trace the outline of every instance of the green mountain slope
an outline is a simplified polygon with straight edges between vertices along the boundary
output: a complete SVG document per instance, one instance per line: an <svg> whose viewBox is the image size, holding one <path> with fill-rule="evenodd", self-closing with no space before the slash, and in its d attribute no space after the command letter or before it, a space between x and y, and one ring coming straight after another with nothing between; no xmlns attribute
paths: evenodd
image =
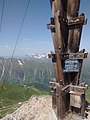
<svg viewBox="0 0 90 120"><path fill-rule="evenodd" d="M2 58L0 58L0 81L2 82L4 81L6 83L21 85L31 84L34 83L43 84L44 86L48 86L48 84L50 80L50 79L55 77L55 72L53 63L49 62L51 61L47 59L47 61L45 58L45 61L40 60L24 59L19 59L13 58L12 62L10 64L9 60L10 61L9 57L8 59ZM90 56L88 56L88 58L84 60L82 72L81 76L81 80L79 81L85 82L90 85L90 79L89 81L90 75L90 65L89 60L90 62Z"/></svg>
<svg viewBox="0 0 90 120"><path fill-rule="evenodd" d="M9 112L11 112L15 110L17 108L25 101L29 99L32 95L46 95L50 93L51 92L47 89L45 89L42 87L37 85L37 87L34 85L33 85L29 87L25 87L25 86L23 87L15 85L11 84L13 85L8 84L4 84L3 89L1 85L0 86L0 116L2 116ZM20 102L21 104L19 104Z"/></svg>

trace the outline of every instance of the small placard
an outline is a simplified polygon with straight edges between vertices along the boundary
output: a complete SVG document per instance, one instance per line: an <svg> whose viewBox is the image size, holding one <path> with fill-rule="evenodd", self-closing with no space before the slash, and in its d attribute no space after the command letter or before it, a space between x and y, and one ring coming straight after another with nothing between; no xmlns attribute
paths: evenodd
<svg viewBox="0 0 90 120"><path fill-rule="evenodd" d="M73 60L67 59L69 60L65 60L63 66L63 72L79 72L80 64L78 61L79 60Z"/></svg>
<svg viewBox="0 0 90 120"><path fill-rule="evenodd" d="M70 106L71 106L79 108L81 107L81 96L70 94Z"/></svg>

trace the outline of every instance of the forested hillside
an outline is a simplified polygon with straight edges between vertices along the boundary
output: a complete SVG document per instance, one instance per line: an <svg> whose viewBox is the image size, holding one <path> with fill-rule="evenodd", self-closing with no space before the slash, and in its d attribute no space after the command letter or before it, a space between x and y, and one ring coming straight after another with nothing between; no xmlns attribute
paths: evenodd
<svg viewBox="0 0 90 120"><path fill-rule="evenodd" d="M26 85L39 84L47 87L49 82L51 78L55 77L55 72L53 64L51 61L52 60L46 59L32 59L30 58L26 59L28 58L19 59L13 58L11 61L8 57L8 59L2 58L0 58L0 82L5 83L14 83L18 85ZM90 60L90 56L88 56L88 58L84 60L82 72L81 79L81 81L85 82L89 84L90 84L90 66L89 62Z"/></svg>
<svg viewBox="0 0 90 120"><path fill-rule="evenodd" d="M48 82L49 82L51 76L54 76L54 71L53 66L50 61L51 60L39 60L25 59L27 58L23 59L19 59L13 58L11 61L8 57L8 59L0 58L0 82L5 83L14 83L18 85L25 85L38 84L38 83L45 86L48 86Z"/></svg>
<svg viewBox="0 0 90 120"><path fill-rule="evenodd" d="M14 109L14 108L19 107L17 103L23 101L27 100L27 99L33 95L49 94L50 92L48 85L50 80L55 77L55 73L54 66L51 61L52 60L46 59L36 59L26 58L20 59L14 58L11 60L10 58L4 59L6 58L0 58L0 92L1 90L0 99L0 117L1 117L9 112L9 113L15 110ZM82 72L81 79L82 82L86 82L89 86L90 84L90 73L89 75L90 70L90 66L89 61L90 61L90 57L89 55L88 59L84 60L84 64ZM87 100L90 101L89 92L90 94L90 86L87 92ZM17 86L18 85L20 86Z"/></svg>
<svg viewBox="0 0 90 120"><path fill-rule="evenodd" d="M84 60L82 70L81 81L85 82L90 85L90 54L89 54L87 59Z"/></svg>

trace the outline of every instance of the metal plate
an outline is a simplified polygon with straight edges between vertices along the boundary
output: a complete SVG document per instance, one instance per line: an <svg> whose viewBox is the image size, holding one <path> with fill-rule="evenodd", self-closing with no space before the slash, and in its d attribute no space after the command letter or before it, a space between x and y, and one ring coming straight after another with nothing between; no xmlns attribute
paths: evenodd
<svg viewBox="0 0 90 120"><path fill-rule="evenodd" d="M67 59L69 60L65 60L63 66L63 72L79 72L80 64L78 61L79 60L73 60Z"/></svg>
<svg viewBox="0 0 90 120"><path fill-rule="evenodd" d="M70 94L70 106L76 107L79 108L81 107L81 96L77 96L77 95Z"/></svg>

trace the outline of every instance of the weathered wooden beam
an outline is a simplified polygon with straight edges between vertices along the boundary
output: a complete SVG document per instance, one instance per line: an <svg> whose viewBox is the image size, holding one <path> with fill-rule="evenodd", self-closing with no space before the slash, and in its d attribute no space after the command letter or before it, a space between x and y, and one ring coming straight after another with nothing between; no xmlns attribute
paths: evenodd
<svg viewBox="0 0 90 120"><path fill-rule="evenodd" d="M58 85L56 89L56 98L57 104L56 102L57 106L57 119L60 120L61 119L62 120L64 115L63 110L64 112L63 103L61 92L61 86Z"/></svg>
<svg viewBox="0 0 90 120"><path fill-rule="evenodd" d="M70 92L70 85L68 85L64 87L61 89L63 95L64 95Z"/></svg>
<svg viewBox="0 0 90 120"><path fill-rule="evenodd" d="M82 59L87 58L88 53L73 53L69 54L69 59Z"/></svg>
<svg viewBox="0 0 90 120"><path fill-rule="evenodd" d="M52 7L52 2L55 0L49 0L50 1L51 9Z"/></svg>
<svg viewBox="0 0 90 120"><path fill-rule="evenodd" d="M60 82L63 86L64 84L63 77L63 73L62 69L61 62L59 54L60 49L59 51L60 46L62 49L62 41L63 41L60 32L61 34L60 29L60 25L58 19L58 14L55 13L57 13L56 9L57 9L55 5L56 5L56 0L54 1L52 1L52 18L55 18L55 32L52 32L52 34L54 46L55 51L57 60L56 61L56 68L55 66L57 74L57 78L58 80L56 81Z"/></svg>
<svg viewBox="0 0 90 120"><path fill-rule="evenodd" d="M84 17L86 16L81 16L71 19L68 20L68 26L71 26L80 24L84 24L84 26L87 22L86 23L87 19Z"/></svg>
<svg viewBox="0 0 90 120"><path fill-rule="evenodd" d="M86 101L85 94L84 94L80 97L82 97L81 100L82 100L81 103L82 101L81 108L81 115L83 119L85 116L86 103Z"/></svg>
<svg viewBox="0 0 90 120"><path fill-rule="evenodd" d="M85 103L86 105L85 96L85 91L84 93L80 92L78 92L70 91L70 102L71 110L75 110L73 111L77 112L77 109L80 114L81 112L81 115L84 119L85 115L85 111L86 107Z"/></svg>
<svg viewBox="0 0 90 120"><path fill-rule="evenodd" d="M49 82L49 87L52 89L56 89L58 84L57 82Z"/></svg>
<svg viewBox="0 0 90 120"><path fill-rule="evenodd" d="M87 58L88 53L82 53L76 52L78 53L61 53L60 55L62 59L66 59L64 58L69 59L78 59L76 60L82 59L80 60Z"/></svg>
<svg viewBox="0 0 90 120"><path fill-rule="evenodd" d="M84 94L86 89L87 89L87 86L85 87L80 86L70 85L70 91L78 92L82 92L80 93Z"/></svg>
<svg viewBox="0 0 90 120"><path fill-rule="evenodd" d="M56 102L57 104L56 97L56 89L52 89L51 91L52 97L52 107L55 113L58 114L56 113L57 111L57 106Z"/></svg>
<svg viewBox="0 0 90 120"><path fill-rule="evenodd" d="M87 19L84 17L86 16L81 16L70 19L63 18L60 14L59 17L59 22L64 25L67 25L68 27L78 25L84 24L85 26L87 22Z"/></svg>
<svg viewBox="0 0 90 120"><path fill-rule="evenodd" d="M76 86L79 85L79 81L82 65L84 57L85 58L87 58L87 53L81 52L79 52L80 41L82 30L83 25L86 24L87 21L84 15L85 14L82 14L79 16L78 17L79 13L80 0L50 0L51 7L52 11L52 15L50 23L48 24L48 28L51 29L54 47L55 50L54 53L49 54L49 57L51 57L56 69L56 82L52 82L51 81L50 86L52 90L52 100L53 108L55 104L57 108L57 114L58 120L63 119L64 116L67 111L69 110L70 106L70 98L71 94L73 98L75 95L80 100L82 104L79 108L81 107L81 115L83 116L85 111L84 108L84 103L85 101L84 96L81 100L81 96L85 95L85 93L86 87ZM81 104L77 104L76 106L80 105ZM81 101L82 99L83 101L83 102ZM69 93L70 91L70 95Z"/></svg>
<svg viewBox="0 0 90 120"><path fill-rule="evenodd" d="M82 104L81 99L82 93L78 92L70 91L70 106L72 107L79 108L80 110L81 106L81 102Z"/></svg>
<svg viewBox="0 0 90 120"><path fill-rule="evenodd" d="M67 12L67 17L68 19L72 18L77 17L79 13L80 1L81 0L66 0L67 2L67 10L66 8ZM64 2L63 3L65 2L62 0L60 0Z"/></svg>
<svg viewBox="0 0 90 120"><path fill-rule="evenodd" d="M79 52L75 53L60 53L60 59L63 59L61 60L66 59L71 59L82 60L86 58L87 58L88 53L84 53ZM52 53L48 54L48 57L53 59L53 58L56 59L56 55L55 53ZM54 57L55 57L55 58L54 58Z"/></svg>

